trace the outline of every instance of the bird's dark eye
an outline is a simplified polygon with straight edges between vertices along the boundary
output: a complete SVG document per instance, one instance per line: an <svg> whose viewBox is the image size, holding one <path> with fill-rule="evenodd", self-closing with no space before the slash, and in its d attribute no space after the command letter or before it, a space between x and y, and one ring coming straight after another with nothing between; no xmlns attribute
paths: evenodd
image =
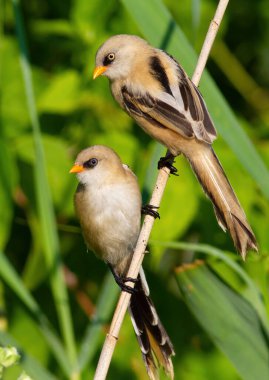
<svg viewBox="0 0 269 380"><path fill-rule="evenodd" d="M114 53L110 53L105 57L103 62L104 66L106 66L113 62L115 58L115 54Z"/></svg>
<svg viewBox="0 0 269 380"><path fill-rule="evenodd" d="M98 159L96 158L92 158L87 161L83 163L83 167L86 168L91 168L95 167L98 163Z"/></svg>

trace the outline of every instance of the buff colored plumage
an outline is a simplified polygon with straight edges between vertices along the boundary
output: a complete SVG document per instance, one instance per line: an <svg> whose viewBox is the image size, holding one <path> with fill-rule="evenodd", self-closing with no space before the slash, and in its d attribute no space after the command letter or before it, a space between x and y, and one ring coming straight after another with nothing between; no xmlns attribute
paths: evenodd
<svg viewBox="0 0 269 380"><path fill-rule="evenodd" d="M75 209L80 222L85 242L89 249L108 264L116 280L124 290L129 291L128 285L125 285L125 279L139 234L141 217L141 196L136 177L130 169L122 163L118 155L108 147L98 145L86 149L79 153L70 172L77 174L79 182L75 196ZM158 369L159 365L163 366L166 372L173 378L173 365L170 357L174 354L173 346L167 333L161 323L154 306L149 296L149 290L142 267L130 301L129 310L136 335L139 343L149 376L153 380L159 380Z"/></svg>
<svg viewBox="0 0 269 380"><path fill-rule="evenodd" d="M176 60L165 52L151 46L144 40L136 36L126 35L116 35L107 40L99 49L96 55L96 67L94 73L94 78L100 75L107 76L110 81L111 90L114 97L121 107L152 137L167 147L174 157L181 153L186 157L203 189L212 202L218 223L224 231L228 230L238 251L244 260L249 249L257 250L256 238L247 220L244 212L233 190L211 145L217 136L216 131L203 99L199 91Z"/></svg>

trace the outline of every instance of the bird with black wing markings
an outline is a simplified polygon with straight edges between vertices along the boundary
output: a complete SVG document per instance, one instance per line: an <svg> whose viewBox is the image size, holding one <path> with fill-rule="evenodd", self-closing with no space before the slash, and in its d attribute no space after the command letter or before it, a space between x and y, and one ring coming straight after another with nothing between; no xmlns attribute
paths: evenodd
<svg viewBox="0 0 269 380"><path fill-rule="evenodd" d="M78 155L70 172L76 174L79 182L74 200L76 212L79 219L83 234L87 247L108 264L116 281L123 291L131 292L131 297L129 307L129 311L134 329L140 346L147 371L151 380L159 380L158 367L162 366L168 375L173 379L174 375L173 366L171 358L175 353L170 339L159 318L154 305L149 295L149 289L142 266L137 280L126 277L140 231L141 213L141 195L136 177L127 165L122 164L120 158L112 149L100 145L96 145L81 151ZM134 288L129 287L128 282L135 282Z"/></svg>
<svg viewBox="0 0 269 380"><path fill-rule="evenodd" d="M150 45L144 40L136 36L128 35L117 35L108 39L97 51L94 74L94 78L103 75L109 78L112 93L115 99L124 110L152 137L167 147L173 157L182 153L188 160L205 193L212 202L218 223L224 231L228 230L239 253L244 260L248 250L257 250L257 244L255 236L248 222L245 214L213 149L211 145L218 135L203 99L199 91L176 60L165 52Z"/></svg>

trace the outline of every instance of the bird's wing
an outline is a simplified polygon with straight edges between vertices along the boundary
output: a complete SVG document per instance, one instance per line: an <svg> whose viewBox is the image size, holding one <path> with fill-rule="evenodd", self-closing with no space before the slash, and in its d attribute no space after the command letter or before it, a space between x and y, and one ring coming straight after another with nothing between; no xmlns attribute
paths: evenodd
<svg viewBox="0 0 269 380"><path fill-rule="evenodd" d="M183 103L183 107L187 118L191 123L196 137L200 140L204 140L211 143L214 141L217 136L217 134L211 118L209 114L202 96L198 89L187 76L183 70L179 67L179 86L178 84L179 93L177 93L177 105L182 107L182 101Z"/></svg>
<svg viewBox="0 0 269 380"><path fill-rule="evenodd" d="M213 124L201 95L198 90L183 71L184 76L180 75L178 82L176 85L170 87L172 91L160 91L154 95L149 93L141 94L141 91L136 93L126 86L121 88L123 102L126 109L133 117L138 116L143 117L162 127L168 128L182 135L187 138L191 138L195 137L200 140L208 143L212 143L216 137L216 131Z"/></svg>
<svg viewBox="0 0 269 380"><path fill-rule="evenodd" d="M173 107L169 105L169 103L163 101L156 98L154 98L147 93L144 95L136 95L128 90L125 86L122 90L122 96L124 105L127 110L133 117L137 116L142 117L161 127L169 128L174 130L179 133L189 138L193 137L194 135L191 124L188 121L184 115L179 112Z"/></svg>

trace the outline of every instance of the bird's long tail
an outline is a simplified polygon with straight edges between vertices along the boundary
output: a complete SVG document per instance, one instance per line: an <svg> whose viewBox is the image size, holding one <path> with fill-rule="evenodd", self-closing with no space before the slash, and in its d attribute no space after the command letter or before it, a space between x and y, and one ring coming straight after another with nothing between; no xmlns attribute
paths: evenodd
<svg viewBox="0 0 269 380"><path fill-rule="evenodd" d="M236 248L241 255L244 260L249 249L257 250L257 244L255 236L246 218L246 216L233 190L215 153L211 146L205 144L195 155L186 156L205 192L212 202L218 223L224 231L228 230L230 233Z"/></svg>
<svg viewBox="0 0 269 380"><path fill-rule="evenodd" d="M162 366L167 374L173 379L174 377L174 372L171 358L174 354L173 346L168 335L160 321L153 303L150 298L147 284L145 280L144 274L140 272L141 276L138 277L138 281L135 286L136 292L131 297L129 308L129 312L131 316L132 323L142 352L143 359L147 369L148 374L151 380L159 380L158 367Z"/></svg>

